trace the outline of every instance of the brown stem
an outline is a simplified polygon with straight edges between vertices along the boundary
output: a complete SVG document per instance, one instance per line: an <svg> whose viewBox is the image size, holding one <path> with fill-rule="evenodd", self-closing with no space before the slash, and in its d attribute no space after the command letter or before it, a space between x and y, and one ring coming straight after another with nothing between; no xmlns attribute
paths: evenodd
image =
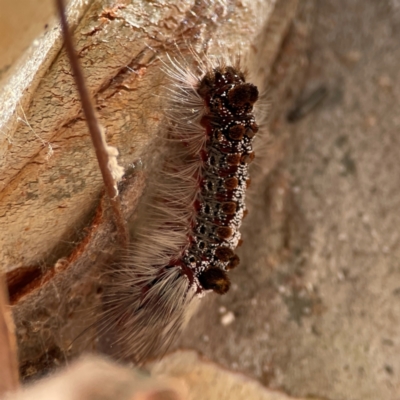
<svg viewBox="0 0 400 400"><path fill-rule="evenodd" d="M116 187L116 183L108 166L109 156L103 140L100 125L94 111L94 109L85 81L82 70L80 66L66 18L65 9L63 0L56 0L56 3L60 18L63 35L67 54L69 58L75 81L81 100L83 110L95 150L105 186L106 192L110 200L117 228L121 239L122 245L126 246L128 242L128 235L125 221L122 214L120 201Z"/></svg>
<svg viewBox="0 0 400 400"><path fill-rule="evenodd" d="M0 273L0 367L0 399L5 392L16 390L19 385L18 361L17 352L17 346L14 331L14 325L10 308L8 301L8 295L3 273Z"/></svg>

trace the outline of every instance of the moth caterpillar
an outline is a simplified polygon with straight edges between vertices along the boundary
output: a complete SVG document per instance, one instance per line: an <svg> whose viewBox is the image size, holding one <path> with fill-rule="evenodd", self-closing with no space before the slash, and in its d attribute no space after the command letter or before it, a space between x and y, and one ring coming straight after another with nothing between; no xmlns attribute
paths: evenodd
<svg viewBox="0 0 400 400"><path fill-rule="evenodd" d="M248 164L254 159L253 140L259 129L252 109L259 96L257 86L247 82L238 57L230 64L221 57L215 59L204 54L198 54L191 50L192 64L182 58L182 62L170 57L170 64L165 68L171 82L168 88L168 111L156 143L157 153L149 174L148 187L132 223L131 242L129 246L113 184L109 186L110 163L98 156L99 163L114 212L114 218L121 237L121 254L106 272L103 299L103 313L98 327L104 350L120 358L128 359L138 364L150 356L159 355L166 350L186 322L198 300L211 290L221 295L229 291L230 283L227 272L239 264L239 259L234 251L240 243L240 228L245 212L245 194L250 182ZM106 145L101 138L101 129L96 120L73 47L64 14L62 0L57 0L60 12L66 45L97 155L108 151L95 144Z"/></svg>
<svg viewBox="0 0 400 400"><path fill-rule="evenodd" d="M147 190L140 205L131 230L132 241L130 247L108 273L104 296L104 313L100 327L106 333L113 328L112 338L108 338L111 353L121 358L128 358L138 363L150 356L158 355L166 350L183 326L201 297L211 290L221 295L228 291L230 282L226 272L240 264L235 249L241 242L239 229L245 214L245 194L250 181L247 165L254 159L253 139L259 129L252 109L259 96L257 86L247 82L238 59L229 64L221 58L214 59L191 52L198 68L192 69L188 62L171 58L166 71L171 83L167 90L169 105L163 131L157 139L158 152L155 169L151 171Z"/></svg>

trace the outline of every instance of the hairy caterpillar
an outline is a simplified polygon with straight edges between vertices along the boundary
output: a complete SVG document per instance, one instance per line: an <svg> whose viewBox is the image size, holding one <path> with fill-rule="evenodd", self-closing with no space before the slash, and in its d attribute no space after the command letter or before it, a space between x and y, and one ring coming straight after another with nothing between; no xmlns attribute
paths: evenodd
<svg viewBox="0 0 400 400"><path fill-rule="evenodd" d="M126 248L127 241L121 240L122 249L118 260L107 270L103 298L103 311L99 330L107 351L120 358L127 358L139 363L150 356L158 355L167 348L190 315L191 311L207 291L225 294L231 286L226 272L240 264L234 250L240 243L239 229L246 211L244 203L245 193L249 184L248 165L254 158L253 139L259 128L255 121L253 107L259 96L257 86L247 83L238 58L231 62L191 51L192 62L170 58L167 73L172 81L168 89L168 111L155 144L156 156L147 164L149 173L148 187L132 223L130 247ZM90 103L71 45L66 33L66 44L84 108ZM103 175L109 198L115 209L114 217L121 239L125 236L114 185L109 185ZM89 110L84 112L89 125L93 141L96 147L94 136L102 133L100 127L94 123L93 113ZM110 167L99 159L100 167L109 173Z"/></svg>
<svg viewBox="0 0 400 400"><path fill-rule="evenodd" d="M253 139L258 130L252 108L259 96L257 86L247 83L238 58L233 63L198 55L192 52L198 69L192 70L188 62L171 59L166 71L171 81L168 98L170 103L165 130L156 141L160 151L156 160L157 166L151 174L147 191L139 208L131 230L132 244L108 274L104 297L104 313L100 328L107 333L113 327L112 339L108 338L109 351L119 357L132 359L137 362L166 350L187 320L198 301L208 290L224 295L231 285L226 272L240 264L234 250L241 242L239 229L246 211L244 202L246 189L250 182L247 165L254 159Z"/></svg>

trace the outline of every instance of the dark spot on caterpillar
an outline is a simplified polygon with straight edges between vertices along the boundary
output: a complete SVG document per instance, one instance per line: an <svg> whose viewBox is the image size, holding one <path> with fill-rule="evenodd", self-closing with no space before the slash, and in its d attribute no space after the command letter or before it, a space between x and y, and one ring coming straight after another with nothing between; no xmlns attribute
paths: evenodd
<svg viewBox="0 0 400 400"><path fill-rule="evenodd" d="M221 208L224 213L229 215L235 213L237 209L237 203L233 202L227 202L223 203Z"/></svg>
<svg viewBox="0 0 400 400"><path fill-rule="evenodd" d="M206 290L212 290L219 294L224 294L228 291L230 286L230 282L226 272L221 269L217 267L212 267L201 273L199 277L199 281L202 287Z"/></svg>
<svg viewBox="0 0 400 400"><path fill-rule="evenodd" d="M214 84L212 76L209 74L208 74L204 76L197 90L197 92L200 96L204 98L208 96L209 92L211 91Z"/></svg>
<svg viewBox="0 0 400 400"><path fill-rule="evenodd" d="M220 260L224 262L226 262L228 261L235 255L233 251L228 247L218 247L215 252L215 256Z"/></svg>
<svg viewBox="0 0 400 400"><path fill-rule="evenodd" d="M242 81L245 82L245 77L243 73L239 71L232 67L228 66L227 68L226 66L226 75L228 82L232 82L236 79L238 78Z"/></svg>
<svg viewBox="0 0 400 400"><path fill-rule="evenodd" d="M214 78L215 83L222 83L224 82L224 78L222 73L221 71L216 69L214 72L215 74L215 80Z"/></svg>
<svg viewBox="0 0 400 400"><path fill-rule="evenodd" d="M251 183L251 179L249 178L247 179L246 180L246 189L248 189L249 188Z"/></svg>
<svg viewBox="0 0 400 400"><path fill-rule="evenodd" d="M242 107L246 105L252 106L258 99L258 95L259 95L257 87L255 85L248 83L245 83L237 85L228 92L228 98L229 102L232 106L237 108Z"/></svg>
<svg viewBox="0 0 400 400"><path fill-rule="evenodd" d="M233 189L237 188L239 183L238 178L234 177L230 177L225 180L224 183L225 188L229 190L233 190Z"/></svg>
<svg viewBox="0 0 400 400"><path fill-rule="evenodd" d="M224 226L221 226L216 229L216 235L221 239L228 239L232 236L233 232L232 233L232 228Z"/></svg>
<svg viewBox="0 0 400 400"><path fill-rule="evenodd" d="M235 82L234 81L236 73L236 71L231 67L226 67L225 76L226 81L229 83Z"/></svg>
<svg viewBox="0 0 400 400"><path fill-rule="evenodd" d="M231 270L238 266L240 262L240 258L235 254L229 261L229 263L226 268L228 269L226 270Z"/></svg>
<svg viewBox="0 0 400 400"><path fill-rule="evenodd" d="M244 126L242 125L235 125L229 129L229 138L233 140L242 140L244 136L246 131Z"/></svg>

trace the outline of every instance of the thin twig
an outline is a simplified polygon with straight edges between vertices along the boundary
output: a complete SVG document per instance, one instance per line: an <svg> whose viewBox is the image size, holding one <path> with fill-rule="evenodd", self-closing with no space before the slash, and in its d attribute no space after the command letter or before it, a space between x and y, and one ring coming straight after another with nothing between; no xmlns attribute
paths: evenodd
<svg viewBox="0 0 400 400"><path fill-rule="evenodd" d="M19 385L19 378L18 365L17 348L14 330L14 325L8 301L8 293L3 274L0 271L0 399L3 394L9 391L13 391L17 389Z"/></svg>
<svg viewBox="0 0 400 400"><path fill-rule="evenodd" d="M80 66L66 18L65 9L63 0L55 0L60 17L63 34L67 54L69 58L74 77L81 100L83 110L95 150L105 186L106 191L111 203L116 225L121 238L121 244L126 246L128 242L128 235L126 225L122 213L120 200L118 196L117 185L109 168L109 155L104 142L100 125L94 111L94 109L85 81L82 70Z"/></svg>

